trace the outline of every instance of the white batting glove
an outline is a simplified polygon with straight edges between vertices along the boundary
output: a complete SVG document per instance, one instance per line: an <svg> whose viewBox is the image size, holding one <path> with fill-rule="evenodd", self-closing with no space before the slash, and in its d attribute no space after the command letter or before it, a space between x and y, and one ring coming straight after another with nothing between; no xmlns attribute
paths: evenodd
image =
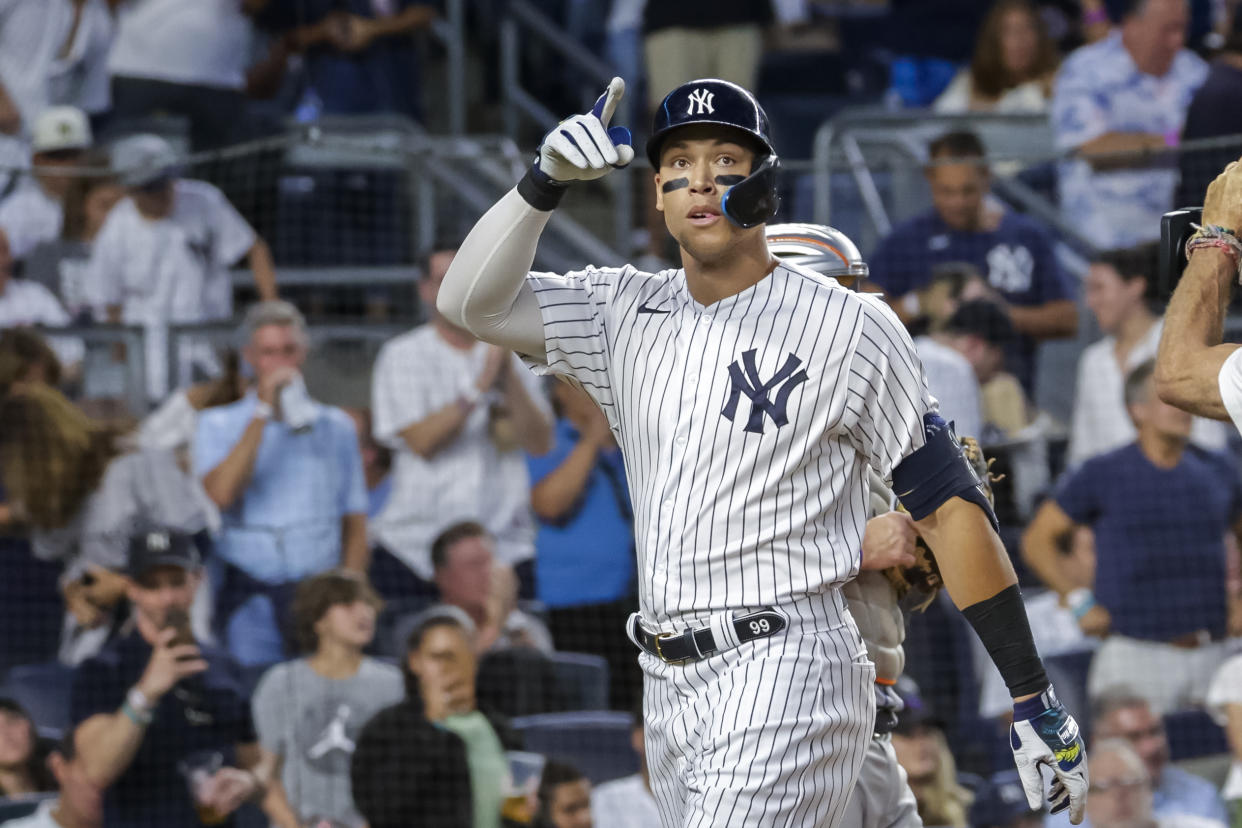
<svg viewBox="0 0 1242 828"><path fill-rule="evenodd" d="M624 127L608 127L625 90L625 81L615 76L605 92L597 100L591 112L571 117L560 123L544 137L535 162L536 171L552 181L564 184L574 181L594 180L603 176L615 167L624 167L634 159L634 153L630 131Z"/></svg>
<svg viewBox="0 0 1242 828"><path fill-rule="evenodd" d="M1086 752L1077 723L1057 698L1050 685L1048 690L1039 696L1016 704L1010 734L1015 763L1029 804L1032 809L1040 808L1044 789L1042 769L1046 765L1054 774L1049 796L1050 812L1055 814L1068 809L1070 822L1076 825L1083 821L1089 784Z"/></svg>

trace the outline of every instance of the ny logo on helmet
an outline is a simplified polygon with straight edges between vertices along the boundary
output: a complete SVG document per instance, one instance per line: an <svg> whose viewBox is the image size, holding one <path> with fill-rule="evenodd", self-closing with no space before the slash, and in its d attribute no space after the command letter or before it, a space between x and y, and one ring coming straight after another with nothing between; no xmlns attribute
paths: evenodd
<svg viewBox="0 0 1242 828"><path fill-rule="evenodd" d="M802 363L801 359L792 353L788 354L783 365L772 378L766 381L761 380L755 360L757 350L751 349L742 354L742 367L735 360L728 368L732 386L728 400L721 416L733 422L742 394L750 400L751 408L744 431L763 434L765 415L770 417L778 428L788 424L787 403L791 392L808 378L806 370L798 370ZM775 402L769 398L769 392L778 386Z"/></svg>
<svg viewBox="0 0 1242 828"><path fill-rule="evenodd" d="M693 115L714 114L713 100L715 94L705 88L700 88L691 92L689 96L689 106L687 111L687 115Z"/></svg>

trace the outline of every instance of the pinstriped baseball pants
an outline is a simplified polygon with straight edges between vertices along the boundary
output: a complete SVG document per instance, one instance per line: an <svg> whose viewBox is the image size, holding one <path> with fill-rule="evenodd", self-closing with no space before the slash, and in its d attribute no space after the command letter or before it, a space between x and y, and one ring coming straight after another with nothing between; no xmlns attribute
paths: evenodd
<svg viewBox="0 0 1242 828"><path fill-rule="evenodd" d="M768 828L835 828L840 824L875 727L874 668L838 590L834 589L781 607L791 619L786 631L698 661L671 666L646 653L639 654L644 674L644 710L647 762L663 828L695 828L748 826ZM678 618L678 626L706 624L707 615Z"/></svg>

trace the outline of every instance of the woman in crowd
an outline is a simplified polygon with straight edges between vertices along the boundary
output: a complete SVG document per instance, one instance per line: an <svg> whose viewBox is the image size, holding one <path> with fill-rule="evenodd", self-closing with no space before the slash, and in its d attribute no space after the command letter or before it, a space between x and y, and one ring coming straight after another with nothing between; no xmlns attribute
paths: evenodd
<svg viewBox="0 0 1242 828"><path fill-rule="evenodd" d="M577 768L561 762L549 760L544 766L540 779L538 794L539 810L535 824L539 828L592 828L592 817L590 805L590 782Z"/></svg>
<svg viewBox="0 0 1242 828"><path fill-rule="evenodd" d="M899 763L906 772L908 782L918 804L918 812L925 825L949 828L967 828L969 810L973 800L973 794L957 781L956 766L943 732L938 723L918 701L912 701L901 715L900 725L892 735L892 744Z"/></svg>
<svg viewBox="0 0 1242 828"><path fill-rule="evenodd" d="M991 9L982 23L971 65L960 71L948 87L934 102L933 109L939 113L992 112L1013 114L1046 112L1050 102L1052 82L1059 62L1055 46L1035 5L1029 0L1000 0Z"/></svg>
<svg viewBox="0 0 1242 828"><path fill-rule="evenodd" d="M0 798L13 797L56 790L56 783L46 766L46 751L41 748L34 724L24 710L15 702L6 698L0 698Z"/></svg>
<svg viewBox="0 0 1242 828"><path fill-rule="evenodd" d="M209 512L195 483L178 465L170 452L159 450L133 450L117 430L92 420L55 389L40 384L25 384L0 401L0 469L12 518L30 527L34 555L43 560L60 562L63 567L61 589L68 610L59 658L72 665L95 652L107 638L125 590L125 580L119 573L126 563L127 541L136 525L161 525L200 535L205 546ZM206 619L200 616L198 627L204 627Z"/></svg>

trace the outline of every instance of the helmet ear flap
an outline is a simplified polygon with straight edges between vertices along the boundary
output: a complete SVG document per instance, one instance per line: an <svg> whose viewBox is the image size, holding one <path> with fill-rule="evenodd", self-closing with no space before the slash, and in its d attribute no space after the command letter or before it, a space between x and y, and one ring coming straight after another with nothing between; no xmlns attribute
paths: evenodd
<svg viewBox="0 0 1242 828"><path fill-rule="evenodd" d="M728 219L742 228L749 228L765 223L777 213L780 201L777 189L777 176L780 165L779 157L770 153L751 174L725 192L722 198L722 210Z"/></svg>

